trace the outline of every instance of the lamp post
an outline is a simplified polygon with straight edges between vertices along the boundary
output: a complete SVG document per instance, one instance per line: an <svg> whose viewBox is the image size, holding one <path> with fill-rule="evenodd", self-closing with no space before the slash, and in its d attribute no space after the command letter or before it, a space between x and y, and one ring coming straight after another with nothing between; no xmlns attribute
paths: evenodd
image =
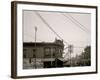
<svg viewBox="0 0 100 80"><path fill-rule="evenodd" d="M37 27L35 27L35 69L36 67L36 37Z"/></svg>

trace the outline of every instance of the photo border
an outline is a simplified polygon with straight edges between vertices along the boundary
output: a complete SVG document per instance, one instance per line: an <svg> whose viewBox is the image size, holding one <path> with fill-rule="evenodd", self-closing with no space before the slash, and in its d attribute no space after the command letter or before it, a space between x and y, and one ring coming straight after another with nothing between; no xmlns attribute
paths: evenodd
<svg viewBox="0 0 100 80"><path fill-rule="evenodd" d="M97 55L98 47L98 7L96 6L80 5L66 4L51 3L47 3L37 2L33 2L19 1L12 1L11 4L11 77L14 78L26 78L39 77L43 77L58 76L73 75L88 74L93 74L98 72L98 64L97 66L98 60L97 62L98 58L98 53ZM92 72L88 72L76 73L70 73L56 74L44 75L40 75L26 76L17 76L17 4L26 4L31 5L29 4L40 5L52 6L67 7L74 7L79 8L77 7L82 8L91 8L96 9L96 55L95 53L96 57L96 71Z"/></svg>

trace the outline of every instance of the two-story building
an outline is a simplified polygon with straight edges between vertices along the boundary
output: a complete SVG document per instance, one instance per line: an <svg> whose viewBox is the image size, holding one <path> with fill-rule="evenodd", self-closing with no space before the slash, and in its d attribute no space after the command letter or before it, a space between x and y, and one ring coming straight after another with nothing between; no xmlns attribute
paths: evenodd
<svg viewBox="0 0 100 80"><path fill-rule="evenodd" d="M28 68L31 63L31 67L29 68L45 68L58 67L62 67L63 66L63 62L61 60L63 57L62 58L64 46L63 41L59 40L56 39L54 42L35 42L37 43L33 42L24 42L23 45L23 66L24 64L23 68L25 69Z"/></svg>

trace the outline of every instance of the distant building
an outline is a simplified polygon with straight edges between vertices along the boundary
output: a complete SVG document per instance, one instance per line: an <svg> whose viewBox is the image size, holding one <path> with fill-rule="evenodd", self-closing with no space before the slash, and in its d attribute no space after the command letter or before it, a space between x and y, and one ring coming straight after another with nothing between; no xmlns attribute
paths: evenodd
<svg viewBox="0 0 100 80"><path fill-rule="evenodd" d="M28 63L33 63L33 66L36 68L43 68L58 67L62 67L63 65L63 63L60 59L64 58L63 57L63 52L64 46L63 41L59 40L56 39L55 41L51 43L50 42L46 43L48 42L35 42L37 43L31 42L27 42L23 43L23 54L24 64L26 59L30 62ZM26 67L23 68L27 68L27 64Z"/></svg>

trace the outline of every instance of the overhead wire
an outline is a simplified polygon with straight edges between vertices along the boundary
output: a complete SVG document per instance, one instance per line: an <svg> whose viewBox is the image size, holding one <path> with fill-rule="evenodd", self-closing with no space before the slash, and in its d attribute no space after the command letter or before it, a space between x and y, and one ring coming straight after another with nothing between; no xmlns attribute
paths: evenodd
<svg viewBox="0 0 100 80"><path fill-rule="evenodd" d="M49 24L43 17L43 16L40 15L38 12L35 12L37 16L39 16L41 20L45 23L45 25L47 25L47 27L49 27L49 29L53 31L54 34L56 34L60 39L63 40L64 43L66 43L68 45L70 44L64 40L63 39ZM86 28L82 28L85 27L70 15L71 19L64 14L63 15L66 16L68 19L70 19L74 24L77 25L81 30L85 31L87 34L88 32ZM74 48L84 48L84 47L74 47ZM64 48L64 50L69 47ZM67 55L66 53L64 57ZM76 21L74 22L74 21ZM72 19L73 19L73 20ZM80 25L80 26L79 25ZM83 27L82 27L83 26Z"/></svg>
<svg viewBox="0 0 100 80"><path fill-rule="evenodd" d="M66 41L54 30L46 21L38 12L35 12L37 16L39 16L41 20L45 23L45 26L46 24L48 28L49 26L49 30L50 28L53 32L55 34L62 40L64 40L62 41L68 45L70 44Z"/></svg>
<svg viewBox="0 0 100 80"><path fill-rule="evenodd" d="M78 24L76 22L78 21L76 21L72 18L70 18L66 15L64 13L60 13L72 22L83 31L87 33L89 33L89 31L88 31L79 25L79 21Z"/></svg>
<svg viewBox="0 0 100 80"><path fill-rule="evenodd" d="M56 34L58 33L56 32L55 31L46 21L38 12L35 12L40 18L51 30L62 40L69 45L69 43L62 39L60 35ZM76 47L79 48L85 48L83 47ZM67 46L66 48L68 48Z"/></svg>
<svg viewBox="0 0 100 80"><path fill-rule="evenodd" d="M73 20L86 30L89 31L85 26L76 19L70 14L68 14Z"/></svg>
<svg viewBox="0 0 100 80"><path fill-rule="evenodd" d="M78 21L72 16L69 14L70 17L69 17L64 14L61 14L70 20L72 22L83 31L86 31L84 32L89 33L88 29L82 24ZM78 47L74 46L74 48L83 48L84 50L84 47L80 47L76 46ZM65 47L64 50L68 49L68 47ZM63 56L66 57L68 55L66 54Z"/></svg>

